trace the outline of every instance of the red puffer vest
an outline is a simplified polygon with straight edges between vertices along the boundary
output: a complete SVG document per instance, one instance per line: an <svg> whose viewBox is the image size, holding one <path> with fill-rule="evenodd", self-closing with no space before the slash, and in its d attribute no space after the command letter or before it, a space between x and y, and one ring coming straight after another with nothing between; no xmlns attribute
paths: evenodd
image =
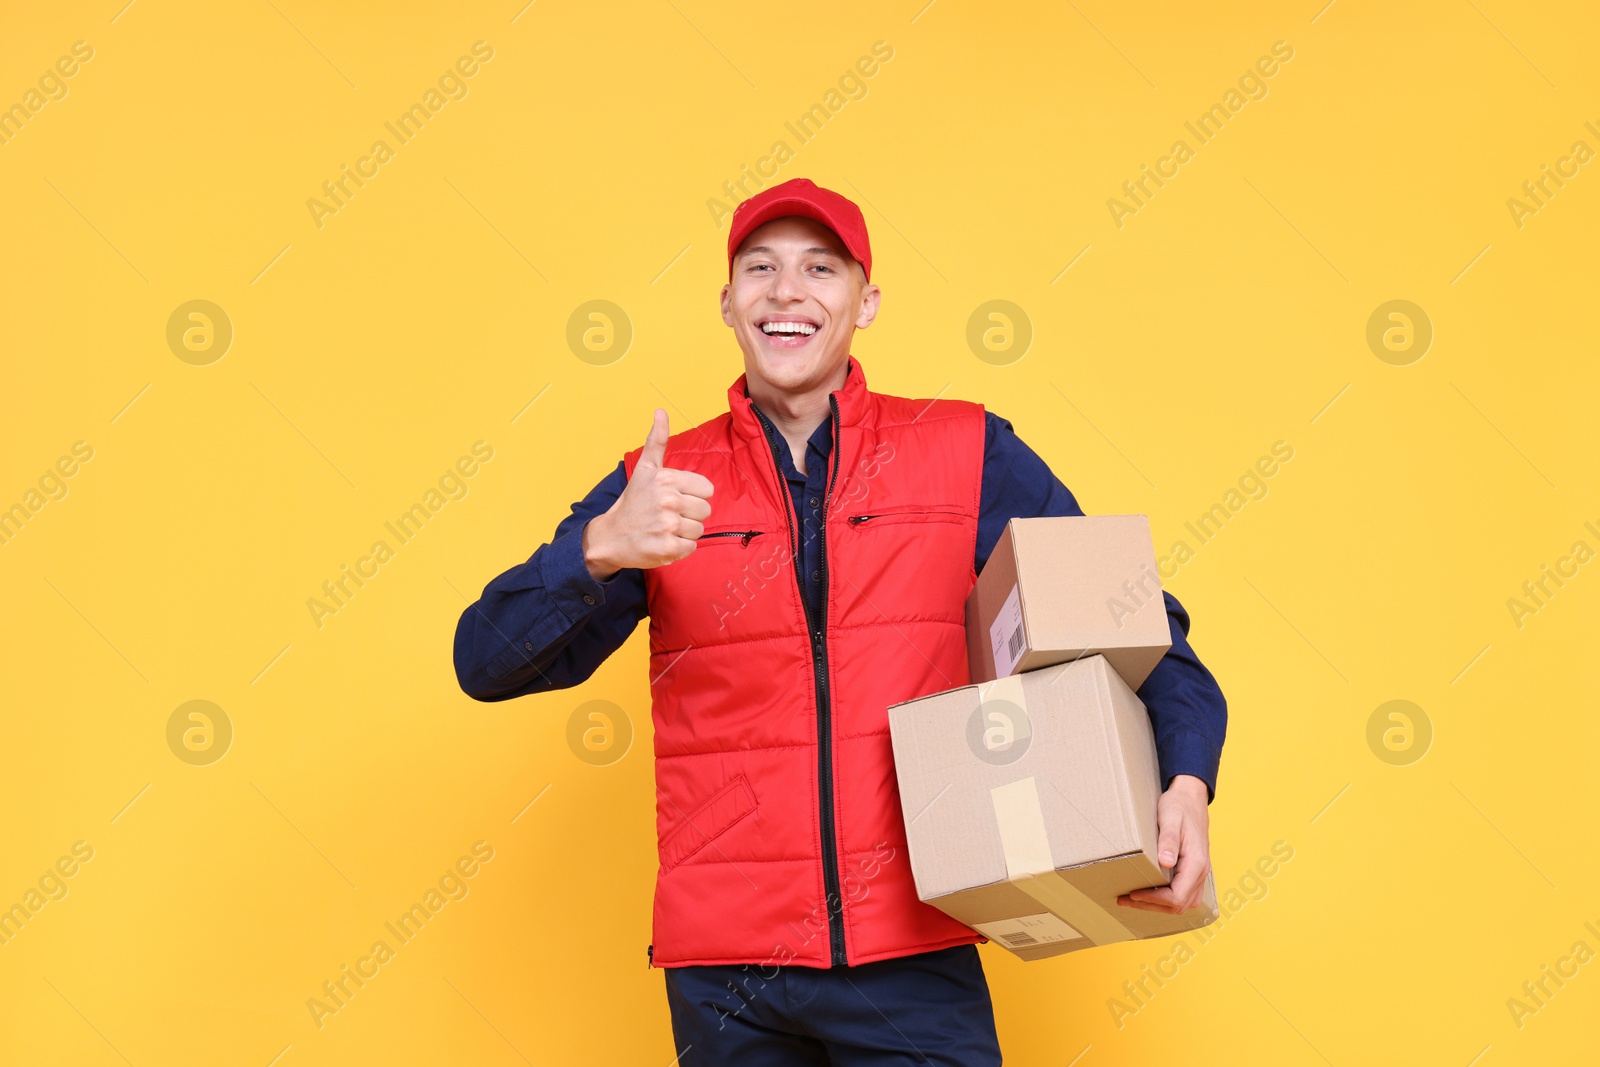
<svg viewBox="0 0 1600 1067"><path fill-rule="evenodd" d="M698 471L713 483L712 511L694 553L669 565L647 570L659 860L653 919L653 964L853 965L980 941L981 935L916 898L885 712L889 704L968 684L963 605L972 585L985 429L983 406L956 400L912 400L869 392L859 363L851 355L845 386L829 395L834 436L825 504L818 620L810 620L800 589L797 529L789 490L774 453L788 443L764 431L741 377L728 390L730 412L668 438L665 466ZM624 457L630 478L642 449Z"/></svg>

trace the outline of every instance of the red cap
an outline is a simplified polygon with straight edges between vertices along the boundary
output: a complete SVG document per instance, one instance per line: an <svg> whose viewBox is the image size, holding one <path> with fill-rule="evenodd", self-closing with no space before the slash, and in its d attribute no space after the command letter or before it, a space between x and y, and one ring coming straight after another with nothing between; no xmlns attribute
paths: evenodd
<svg viewBox="0 0 1600 1067"><path fill-rule="evenodd" d="M858 205L834 191L818 187L809 179L797 178L764 190L741 203L734 212L728 242L728 252L730 279L733 258L742 241L756 228L777 218L797 216L813 219L834 231L851 255L862 265L866 278L870 281L871 253L866 224Z"/></svg>

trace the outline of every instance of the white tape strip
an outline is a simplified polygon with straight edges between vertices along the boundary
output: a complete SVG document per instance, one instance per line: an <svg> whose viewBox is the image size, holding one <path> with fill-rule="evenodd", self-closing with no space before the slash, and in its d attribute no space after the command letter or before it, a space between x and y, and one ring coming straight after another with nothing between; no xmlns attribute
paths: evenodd
<svg viewBox="0 0 1600 1067"><path fill-rule="evenodd" d="M991 788L991 796L998 824L1009 881L1055 871L1055 865L1052 858L1035 779L1031 777Z"/></svg>
<svg viewBox="0 0 1600 1067"><path fill-rule="evenodd" d="M1135 939L1135 935L1075 886L1056 873L1056 865L1052 857L1035 779L1031 777L991 788L991 797L997 821L1009 881L1060 918L1070 923L1097 945Z"/></svg>

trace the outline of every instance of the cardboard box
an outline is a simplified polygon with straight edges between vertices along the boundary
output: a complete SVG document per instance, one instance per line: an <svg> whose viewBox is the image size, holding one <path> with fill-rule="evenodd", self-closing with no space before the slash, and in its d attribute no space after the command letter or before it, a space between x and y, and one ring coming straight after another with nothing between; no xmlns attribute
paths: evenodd
<svg viewBox="0 0 1600 1067"><path fill-rule="evenodd" d="M1122 907L1115 900L1132 889L1169 884L1171 872L1158 864L1156 806L1161 791L1153 730L1145 707L1101 654L893 705L887 711L917 896L1029 961L1114 942L1175 934L1209 924L1217 919L1216 887L1208 871L1202 904L1180 915Z"/></svg>
<svg viewBox="0 0 1600 1067"><path fill-rule="evenodd" d="M1135 692L1171 646L1171 631L1162 594L1148 518L1142 514L1011 519L966 601L966 622L971 680L981 682L1102 653Z"/></svg>

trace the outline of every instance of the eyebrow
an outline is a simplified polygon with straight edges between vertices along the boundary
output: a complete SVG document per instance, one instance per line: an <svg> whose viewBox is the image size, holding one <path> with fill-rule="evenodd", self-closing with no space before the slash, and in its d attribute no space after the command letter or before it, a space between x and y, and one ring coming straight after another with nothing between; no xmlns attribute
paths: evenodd
<svg viewBox="0 0 1600 1067"><path fill-rule="evenodd" d="M809 255L825 255L841 260L845 258L833 249L821 246L813 246L802 250L802 254ZM745 250L742 256L748 256L760 253L773 254L776 250L767 246L755 246Z"/></svg>

